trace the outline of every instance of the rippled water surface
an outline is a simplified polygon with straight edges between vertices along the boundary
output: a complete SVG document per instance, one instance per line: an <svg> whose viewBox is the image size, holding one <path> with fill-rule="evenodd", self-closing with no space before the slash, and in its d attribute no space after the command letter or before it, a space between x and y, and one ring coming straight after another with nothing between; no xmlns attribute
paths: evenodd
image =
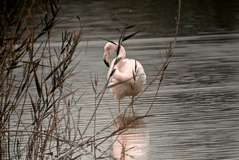
<svg viewBox="0 0 239 160"><path fill-rule="evenodd" d="M238 1L221 1L193 2L188 0L182 2L181 22L178 39L174 53L165 74L154 104L149 113L151 117L143 118L136 127L131 128L118 137L113 137L100 146L100 150L106 150L114 140L119 138L108 152L116 158L121 156L122 145L124 144L126 150L125 159L142 159L146 160L159 159L167 160L174 159L238 159L239 155L239 62L238 48L239 44L238 22L239 18ZM54 45L58 47L62 29L79 30L80 25L85 25L83 38L77 49L80 53L78 60L81 60L77 69L80 73L71 79L74 88L82 87L76 96L84 95L78 103L83 107L81 114L81 125L84 129L92 114L95 106L94 95L90 80L90 73L93 77L96 73L99 77L97 92L105 86L108 69L102 60L104 46L106 42L98 37L118 41L119 34L114 26L121 26L113 12L117 13L120 18L127 19L130 8L133 12L132 17L132 23L139 23L130 33L146 27L148 28L123 44L127 52L127 57L137 59L144 67L147 77L147 84L153 79L158 70L162 66L167 46L172 42L176 27L174 18L177 10L177 1L141 1L128 2L124 1L80 1L63 2L62 18L78 15L82 24L76 19L62 24L56 28L53 37ZM118 114L117 103L108 89L97 112L97 129L101 129L112 120L111 111L114 117ZM157 86L155 82L139 99L134 106L136 115L141 116L147 112L153 100ZM122 110L129 104L131 98L124 98L121 103ZM117 129L112 127L109 133ZM93 126L88 131L91 135Z"/></svg>
<svg viewBox="0 0 239 160"><path fill-rule="evenodd" d="M165 73L165 77L158 94L154 105L149 114L153 114L153 117L148 117L143 119L143 127L135 129L131 132L127 132L119 138L124 139L130 147L139 147L139 152L147 155L137 159L177 159L236 159L239 155L239 127L238 123L239 117L239 92L238 94L239 85L238 78L239 60L237 50L239 34L228 34L226 35L180 37L178 39L177 46L169 67ZM148 38L129 41L125 47L129 56L127 57L137 58L145 68L148 83L152 80L156 72L155 66L162 65L159 52L165 53L165 49L160 49L165 45L159 46L156 42L160 44L170 41L170 38L160 38L152 39ZM102 87L106 80L107 69L101 60L102 56L99 52L106 42L96 41L94 42L89 42L89 48L86 60L79 65L82 71L78 77L73 81L79 81L79 84L89 88L85 96L87 100L82 102L84 107L94 107L94 101L88 100L94 98L89 79L89 72L99 74L100 82ZM106 124L111 117L110 108L112 112L117 113L117 101L113 97L108 90L105 95L101 106L97 113L99 126ZM135 104L136 115L144 115L149 108L156 91L156 84L152 85ZM122 100L122 108L127 106L130 101L128 98ZM83 114L87 120L89 118L88 114Z"/></svg>

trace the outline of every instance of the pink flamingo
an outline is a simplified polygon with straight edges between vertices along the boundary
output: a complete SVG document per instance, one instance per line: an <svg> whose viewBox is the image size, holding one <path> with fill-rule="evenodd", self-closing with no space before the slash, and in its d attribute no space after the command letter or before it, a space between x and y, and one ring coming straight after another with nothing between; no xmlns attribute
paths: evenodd
<svg viewBox="0 0 239 160"><path fill-rule="evenodd" d="M144 71L143 67L139 62L134 59L126 59L126 52L123 46L121 44L118 56L112 60L108 73L107 78L110 78L109 85L107 86L111 89L110 90L114 96L118 101L118 109L120 114L120 100L124 98L126 96L132 96L132 103L134 99L134 96L137 96L143 89L146 82L146 75ZM109 67L109 58L111 54L118 50L118 44L116 43L109 42L104 46L104 51L103 60L108 67ZM133 107L133 102L131 106L133 117L135 117L135 115ZM113 70L115 70L112 76L110 77L110 73L111 74Z"/></svg>

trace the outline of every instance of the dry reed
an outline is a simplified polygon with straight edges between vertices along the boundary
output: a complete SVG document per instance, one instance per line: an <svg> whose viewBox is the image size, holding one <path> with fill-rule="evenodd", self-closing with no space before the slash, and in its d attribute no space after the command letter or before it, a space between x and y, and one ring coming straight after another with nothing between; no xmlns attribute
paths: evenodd
<svg viewBox="0 0 239 160"><path fill-rule="evenodd" d="M80 117L73 117L71 109L76 107L81 97L75 99L74 95L80 88L73 90L66 84L66 80L77 74L74 70L78 63L72 66L72 62L77 55L75 55L75 50L81 38L83 28L75 32L70 32L66 31L62 33L62 44L59 51L49 45L53 28L58 22L58 17L61 7L58 0L54 0L44 1L40 0L30 2L26 0L22 1L18 0L12 7L7 2L3 8L1 14L0 61L0 87L1 91L0 96L0 159L44 159L48 157L52 159L76 159L89 154L84 152L89 146L93 146L93 159L101 158L107 152L114 142L97 157L96 152L97 148L110 137L121 134L136 123L136 121L148 116L149 111L153 105L160 85L163 79L164 72L168 66L175 47L177 34L180 20L181 0L179 0L179 6L175 38L173 43L167 51L167 56L162 67L157 72L154 79L147 85L143 92L136 97L131 103L135 103L146 90L150 86L158 79L160 80L152 103L149 107L148 112L143 116L139 116L134 119L128 117L124 120L117 118L121 115L124 115L131 104L115 117L105 126L101 129L97 131L95 127L97 119L96 114L108 85L109 78L102 90L98 93L98 75L91 79L92 87L95 94L95 109L86 127L82 131L79 126ZM122 30L115 28L121 33L118 42L119 46L132 37L145 29L143 29L126 36L125 35L127 31L135 26L130 24L131 11L130 15ZM121 122L117 129L103 137L97 138L95 137L102 133L110 127ZM85 135L92 121L94 121L94 133L90 137ZM41 14L41 21L36 25L32 26L28 23L34 20L37 14ZM31 120L26 120L25 116L30 113ZM79 116L82 108L78 108ZM13 119L17 119L17 123L13 122ZM117 54L118 55L120 47L118 47ZM113 70L111 76L115 73ZM118 61L113 64L116 65Z"/></svg>

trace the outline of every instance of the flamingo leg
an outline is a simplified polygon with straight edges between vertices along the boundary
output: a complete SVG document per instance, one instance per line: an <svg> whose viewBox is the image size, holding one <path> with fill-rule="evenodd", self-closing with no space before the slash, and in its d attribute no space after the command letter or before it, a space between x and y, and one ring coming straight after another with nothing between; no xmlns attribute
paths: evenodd
<svg viewBox="0 0 239 160"><path fill-rule="evenodd" d="M118 101L118 110L120 114L120 112L120 98ZM120 120L122 118L121 115L119 115Z"/></svg>
<svg viewBox="0 0 239 160"><path fill-rule="evenodd" d="M135 115L133 106L134 96L132 96L132 99L131 104L132 102L131 107L133 115L133 118L135 118Z"/></svg>
<svg viewBox="0 0 239 160"><path fill-rule="evenodd" d="M118 108L120 114L120 98L118 101Z"/></svg>

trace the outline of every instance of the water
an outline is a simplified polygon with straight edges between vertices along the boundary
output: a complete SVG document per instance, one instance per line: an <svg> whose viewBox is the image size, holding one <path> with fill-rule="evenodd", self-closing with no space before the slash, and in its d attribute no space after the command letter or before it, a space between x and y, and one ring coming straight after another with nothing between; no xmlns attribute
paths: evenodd
<svg viewBox="0 0 239 160"><path fill-rule="evenodd" d="M177 44L169 66L166 70L164 80L161 86L154 105L149 112L155 116L143 118L136 127L128 130L117 138L119 139L108 152L115 158L120 158L123 143L128 150L125 155L125 159L184 159L238 159L239 155L239 91L239 58L238 53L239 39L238 26L239 14L238 10L239 4L238 0L224 1L188 1L182 1L181 22ZM106 42L98 37L117 41L119 34L114 26L121 27L113 12L123 19L127 19L129 10L133 10L132 23L139 23L129 34L146 27L148 28L124 43L128 58L137 59L144 67L147 77L147 84L152 80L157 72L156 67L160 68L163 63L161 57L165 59L166 46L172 42L176 27L174 18L177 10L177 1L148 1L144 0L127 2L123 1L80 1L63 1L62 19L78 15L81 19L81 23L76 19L59 25L55 29L52 39L55 46L59 45L60 32L64 29L73 30L79 30L80 26L84 24L84 35L76 51L81 51L79 59L82 59L77 70L81 72L71 79L74 88L82 87L76 96L84 95L78 105L82 106L80 127L84 128L92 115L95 106L94 95L90 80L90 75L98 74L99 78L97 91L100 92L106 82L106 77L108 70L102 60L104 46ZM108 89L97 112L97 129L101 129L112 120L111 111L115 117L118 112L116 102ZM143 115L148 111L156 91L156 84L154 83L135 104L136 115ZM98 147L102 150L105 150L114 142L116 135ZM122 100L121 107L125 108L130 102L129 97ZM93 124L87 132L90 136L93 132ZM114 131L117 127L111 127L106 134ZM109 22L109 17L113 22Z"/></svg>

